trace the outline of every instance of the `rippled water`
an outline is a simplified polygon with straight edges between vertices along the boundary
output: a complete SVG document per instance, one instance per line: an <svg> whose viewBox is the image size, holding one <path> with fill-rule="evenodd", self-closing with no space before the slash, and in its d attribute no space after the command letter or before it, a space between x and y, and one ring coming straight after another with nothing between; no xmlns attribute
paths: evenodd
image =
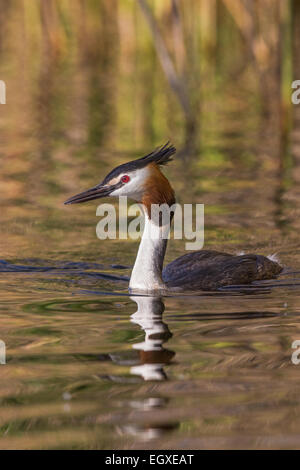
<svg viewBox="0 0 300 470"><path fill-rule="evenodd" d="M97 220L93 204L73 209L62 207L60 195L50 207L36 208L35 218L26 207L21 207L23 220L2 214L2 253L9 253L0 263L1 311L1 338L7 345L7 364L1 366L0 404L1 448L233 448L294 448L299 446L300 422L300 405L298 389L300 382L300 367L291 363L291 343L300 337L300 282L299 249L291 228L290 246L280 241L282 236L265 211L249 207L249 200L255 197L256 185L250 197L246 195L244 211L243 201L226 208L226 214L217 215L223 206L221 202L209 204L206 220L206 246L235 252L240 249L264 252L277 251L283 263L288 267L278 280L263 283L241 291L160 298L128 297L127 280L136 250L136 242L97 241L94 230ZM169 259L184 250L180 241L170 241ZM219 198L234 198L236 189L220 193ZM204 192L200 199L216 198L215 192ZM14 201L9 201L8 212L16 210ZM233 187L239 180L230 180Z"/></svg>
<svg viewBox="0 0 300 470"><path fill-rule="evenodd" d="M7 82L7 104L0 107L0 183L1 199L0 222L0 339L6 343L6 364L0 365L0 449L96 449L287 448L300 448L300 367L291 362L292 342L300 339L300 319L299 168L291 164L290 149L283 145L279 153L267 123L262 120L256 107L251 79L238 88L226 69L221 88L213 81L214 71L203 80L203 99L197 149L194 153L181 152L176 161L165 170L176 190L179 202L205 203L205 248L233 252L277 253L286 268L278 280L263 282L245 289L166 298L130 297L127 291L128 280L137 249L137 242L113 240L101 241L96 238L96 203L67 207L62 204L68 197L97 183L113 166L137 157L170 138L182 150L182 119L158 63L137 44L138 66L129 42L122 42L121 59L116 59L113 47L107 48L95 28L86 31L76 56L71 32L64 42L59 35L54 46L46 36L38 53L34 33L18 27L21 11L11 9L9 47L0 50L0 78ZM167 261L184 252L184 242L170 240ZM129 30L126 13L120 12L121 36ZM150 72L154 87L145 87ZM23 31L16 38L12 31Z"/></svg>

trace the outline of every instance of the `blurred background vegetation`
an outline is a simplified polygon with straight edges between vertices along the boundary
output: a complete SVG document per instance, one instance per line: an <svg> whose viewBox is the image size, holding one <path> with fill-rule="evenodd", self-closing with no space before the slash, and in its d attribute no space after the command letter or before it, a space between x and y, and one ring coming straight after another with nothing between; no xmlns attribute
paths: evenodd
<svg viewBox="0 0 300 470"><path fill-rule="evenodd" d="M291 124L291 84L293 77L299 77L299 2L295 0L167 0L39 0L32 2L21 0L0 0L1 23L0 28L1 78L7 81L8 102L19 104L18 113L12 108L13 118L10 122L2 109L1 124L10 124L15 138L26 131L34 138L40 138L41 150L48 148L49 140L60 138L78 144L83 142L95 147L107 145L123 149L151 146L171 135L179 144L188 143L199 148L204 137L213 143L226 126L223 116L225 95L231 94L231 106L236 112L247 110L249 119L242 125L247 129L251 124L251 117L259 111L261 118L270 120L272 142L285 135ZM251 125L254 130L261 129L262 121L257 121ZM33 106L35 111L28 120L28 112ZM214 121L216 131L218 135L211 135ZM22 106L12 90L22 98ZM29 129L37 129L34 137Z"/></svg>
<svg viewBox="0 0 300 470"><path fill-rule="evenodd" d="M112 166L138 156L169 139L179 148L177 165L169 169L179 191L184 187L185 200L206 202L212 206L216 201L202 195L224 190L230 182L232 191L240 190L243 171L250 171L244 179L244 193L229 195L230 202L247 204L249 187L258 194L265 211L261 216L272 213L272 225L283 231L287 225L286 207L293 204L293 224L298 226L297 206L300 177L300 107L291 104L292 81L300 78L300 4L296 0L37 0L0 0L0 79L7 83L7 104L0 107L0 133L1 191L7 214L6 218L2 215L2 232L13 219L15 236L22 218L28 223L42 207L47 210L42 223L49 228L62 227L64 214L60 205L67 196L101 179ZM227 200L222 193L222 204ZM224 206L219 212L226 213Z"/></svg>

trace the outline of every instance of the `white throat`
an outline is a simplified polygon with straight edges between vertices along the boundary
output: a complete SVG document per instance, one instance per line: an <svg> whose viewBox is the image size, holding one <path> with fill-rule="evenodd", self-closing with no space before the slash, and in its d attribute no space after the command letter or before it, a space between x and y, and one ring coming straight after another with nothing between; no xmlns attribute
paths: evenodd
<svg viewBox="0 0 300 470"><path fill-rule="evenodd" d="M145 220L144 230L131 276L129 286L130 290L147 291L153 291L167 288L166 287L162 279L162 271L164 258L168 240L169 226L165 226L161 227L153 222L148 216L147 212L144 208Z"/></svg>

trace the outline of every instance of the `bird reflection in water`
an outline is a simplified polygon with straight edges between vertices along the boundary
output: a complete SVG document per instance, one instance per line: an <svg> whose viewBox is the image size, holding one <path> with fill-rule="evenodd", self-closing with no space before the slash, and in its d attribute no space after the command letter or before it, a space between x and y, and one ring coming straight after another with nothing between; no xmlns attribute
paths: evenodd
<svg viewBox="0 0 300 470"><path fill-rule="evenodd" d="M131 366L130 371L131 374L142 377L144 381L162 381L168 379L164 367L170 363L175 355L173 351L167 349L163 346L172 336L167 324L162 321L162 317L165 307L160 297L154 297L132 296L131 298L137 305L137 310L130 318L131 322L140 326L145 331L145 336L144 341L134 344L133 349L138 352L139 363ZM140 441L146 441L157 439L167 432L169 432L177 428L179 423L169 419L161 419L160 411L167 408L169 399L159 395L140 398L130 399L127 403L132 411L143 416L143 420L138 419L136 423L132 418L128 422L118 425L117 432L121 435L129 435L137 437Z"/></svg>
<svg viewBox="0 0 300 470"><path fill-rule="evenodd" d="M167 324L162 321L162 317L164 310L164 304L161 298L156 296L142 297L144 296L132 296L131 298L137 305L137 311L131 315L130 320L133 323L140 326L145 333L144 341L133 344L130 352L126 350L119 353L116 352L105 355L104 360L108 358L114 363L123 366L130 367L129 371L131 378L127 376L113 375L105 376L106 379L116 382L136 383L140 380L138 376L146 381L162 381L167 379L164 367L170 363L175 355L173 351L167 349L163 346L172 336Z"/></svg>
<svg viewBox="0 0 300 470"><path fill-rule="evenodd" d="M131 317L131 322L139 325L145 332L145 336L144 341L134 344L133 348L139 352L140 364L133 366L130 370L131 374L138 375L142 377L145 381L154 380L159 381L168 379L163 367L170 363L175 354L173 351L164 348L163 344L167 342L172 336L167 324L162 321L162 315L164 311L164 305L160 297L154 297L132 296L131 298L137 305L138 309Z"/></svg>

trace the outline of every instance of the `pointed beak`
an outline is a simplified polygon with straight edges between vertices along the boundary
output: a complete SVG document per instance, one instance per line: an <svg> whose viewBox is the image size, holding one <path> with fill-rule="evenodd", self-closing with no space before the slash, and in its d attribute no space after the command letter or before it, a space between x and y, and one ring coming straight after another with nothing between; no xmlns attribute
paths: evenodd
<svg viewBox="0 0 300 470"><path fill-rule="evenodd" d="M109 196L111 192L112 192L119 187L120 187L120 184L118 183L114 185L103 185L102 183L98 185L85 191L75 195L64 202L65 205L82 203L96 199L105 197Z"/></svg>

